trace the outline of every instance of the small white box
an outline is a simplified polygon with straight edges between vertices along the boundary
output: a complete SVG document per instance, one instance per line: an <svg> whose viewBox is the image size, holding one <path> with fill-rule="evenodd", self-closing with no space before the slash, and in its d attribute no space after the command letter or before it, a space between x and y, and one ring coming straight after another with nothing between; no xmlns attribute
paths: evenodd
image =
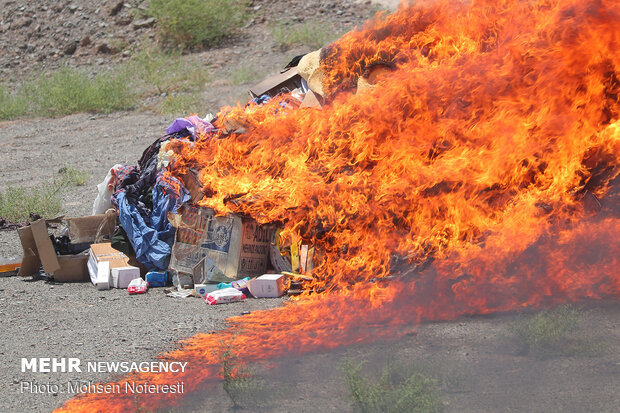
<svg viewBox="0 0 620 413"><path fill-rule="evenodd" d="M97 274L96 279L94 283L98 290L106 290L110 289L110 263L107 261L102 261L97 264Z"/></svg>
<svg viewBox="0 0 620 413"><path fill-rule="evenodd" d="M131 266L127 266L125 267L111 268L111 286L114 288L119 288L126 289L129 285L129 284L133 279L140 278L140 272L139 268Z"/></svg>
<svg viewBox="0 0 620 413"><path fill-rule="evenodd" d="M249 281L248 282L248 289L253 296L257 298L274 298L282 296L286 290L285 277L283 274L265 274Z"/></svg>
<svg viewBox="0 0 620 413"><path fill-rule="evenodd" d="M203 297L207 294L214 291L218 289L216 284L211 283L207 284L196 284L194 285L194 289L196 293Z"/></svg>

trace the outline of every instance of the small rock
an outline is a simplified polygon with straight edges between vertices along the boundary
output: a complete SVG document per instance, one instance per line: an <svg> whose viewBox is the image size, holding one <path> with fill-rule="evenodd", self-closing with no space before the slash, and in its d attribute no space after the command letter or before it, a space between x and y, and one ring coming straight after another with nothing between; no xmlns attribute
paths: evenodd
<svg viewBox="0 0 620 413"><path fill-rule="evenodd" d="M73 55L77 49L78 42L76 41L72 41L68 44L67 44L63 50L64 55Z"/></svg>
<svg viewBox="0 0 620 413"><path fill-rule="evenodd" d="M17 29L29 26L34 21L30 18L26 17L22 17L15 22L15 26Z"/></svg>
<svg viewBox="0 0 620 413"><path fill-rule="evenodd" d="M82 38L80 42L80 46L85 47L91 45L92 42L90 37L88 36L86 36Z"/></svg>
<svg viewBox="0 0 620 413"><path fill-rule="evenodd" d="M124 5L124 2L118 2L110 9L109 14L110 17L116 16L122 9Z"/></svg>
<svg viewBox="0 0 620 413"><path fill-rule="evenodd" d="M117 50L106 43L101 43L97 48L97 52L103 54L114 54L118 52L118 50Z"/></svg>
<svg viewBox="0 0 620 413"><path fill-rule="evenodd" d="M133 26L136 30L144 28L151 27L155 24L156 20L156 19L152 17L148 17L150 18L139 20L133 23Z"/></svg>
<svg viewBox="0 0 620 413"><path fill-rule="evenodd" d="M70 11L70 12L74 13L78 8L78 6L74 4L72 4L68 6L68 8Z"/></svg>
<svg viewBox="0 0 620 413"><path fill-rule="evenodd" d="M132 19L130 16L118 16L115 21L116 25L123 26L129 25L131 23Z"/></svg>

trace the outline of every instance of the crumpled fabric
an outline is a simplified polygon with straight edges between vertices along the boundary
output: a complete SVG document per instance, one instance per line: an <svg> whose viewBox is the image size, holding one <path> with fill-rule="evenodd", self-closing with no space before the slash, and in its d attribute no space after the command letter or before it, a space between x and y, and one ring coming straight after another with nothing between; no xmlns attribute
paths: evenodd
<svg viewBox="0 0 620 413"><path fill-rule="evenodd" d="M189 193L179 180L167 174L160 173L152 190L153 198L153 210L151 215L143 216L135 203L130 202L125 191L121 191L117 195L119 218L122 227L125 231L139 261L150 271L167 269L169 264L170 256L174 241L175 229L169 222L167 218L168 212L176 212L181 205L190 199Z"/></svg>
<svg viewBox="0 0 620 413"><path fill-rule="evenodd" d="M127 167L126 173L118 175L115 191L111 200L113 206L118 209L117 194L122 191L127 192L127 198L129 202L138 205L143 216L150 214L152 209L151 204L152 193L151 189L155 183L158 170L157 165L157 157L161 144L173 139L183 139L190 138L187 131L185 131L163 136L159 138L144 151L139 161L137 166Z"/></svg>
<svg viewBox="0 0 620 413"><path fill-rule="evenodd" d="M166 129L166 134L171 134L187 130L192 136L196 137L196 135L203 135L215 130L215 127L209 122L205 119L201 119L196 115L192 115L185 118L179 118L175 119L171 125Z"/></svg>

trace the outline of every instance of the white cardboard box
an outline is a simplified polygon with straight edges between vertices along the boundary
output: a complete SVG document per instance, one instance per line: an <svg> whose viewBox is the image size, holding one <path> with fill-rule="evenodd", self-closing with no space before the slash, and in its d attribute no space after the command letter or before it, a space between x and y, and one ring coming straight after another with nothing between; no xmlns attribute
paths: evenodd
<svg viewBox="0 0 620 413"><path fill-rule="evenodd" d="M137 278L141 278L139 268L131 266L127 266L125 267L111 268L111 287L115 288L119 288L126 289L129 285L132 280Z"/></svg>
<svg viewBox="0 0 620 413"><path fill-rule="evenodd" d="M211 284L196 284L194 285L194 289L196 293L203 297L207 294L211 292L215 291L218 289L217 284L209 283Z"/></svg>
<svg viewBox="0 0 620 413"><path fill-rule="evenodd" d="M110 288L110 263L107 261L102 261L97 264L97 272L95 281L93 282L96 286L98 290L106 290Z"/></svg>
<svg viewBox="0 0 620 413"><path fill-rule="evenodd" d="M248 282L248 289L253 296L257 298L274 298L282 296L286 290L285 277L283 274L265 274L249 281Z"/></svg>

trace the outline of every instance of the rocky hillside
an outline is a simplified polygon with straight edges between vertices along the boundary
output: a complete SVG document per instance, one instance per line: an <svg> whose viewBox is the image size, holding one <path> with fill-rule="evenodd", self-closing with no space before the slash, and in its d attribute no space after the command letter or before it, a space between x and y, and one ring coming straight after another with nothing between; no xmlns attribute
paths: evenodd
<svg viewBox="0 0 620 413"><path fill-rule="evenodd" d="M65 62L71 65L104 65L129 58L138 45L158 41L158 24L154 18L145 16L149 1L131 0L122 1L116 0L101 1L91 0L58 1L48 0L21 1L5 0L0 3L0 73L5 80L19 79L33 70L46 70L55 68ZM330 25L338 32L343 32L359 24L369 17L377 7L368 0L364 2L349 0L340 1L304 0L279 1L275 0L254 0L248 7L248 22L235 39L230 39L222 47L234 46L251 40L265 31L266 27L278 22L294 23L316 18ZM265 48L273 48L273 44L264 44Z"/></svg>

